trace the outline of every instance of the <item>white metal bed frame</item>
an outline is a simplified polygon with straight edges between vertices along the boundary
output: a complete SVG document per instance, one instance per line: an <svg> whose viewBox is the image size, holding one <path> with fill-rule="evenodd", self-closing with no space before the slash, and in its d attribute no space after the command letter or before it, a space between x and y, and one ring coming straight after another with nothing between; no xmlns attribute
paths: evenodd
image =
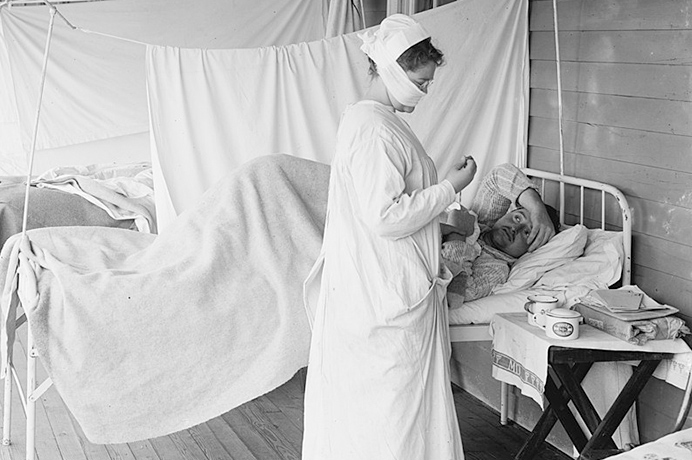
<svg viewBox="0 0 692 460"><path fill-rule="evenodd" d="M625 197L616 187L600 182L527 168L522 168L523 172L529 176L540 181L541 196L545 197L546 182L559 184L559 201L560 223L565 224L565 186L578 188L579 196L578 223L584 224L585 218L585 192L590 191L600 192L600 217L597 221L601 229L606 229L606 211L609 200L617 204L619 209L623 238L623 246L624 256L622 262L622 270L621 281L623 285L631 284L631 238L632 226L631 211ZM465 342L488 341L492 340L488 324L470 324L466 325L450 325L450 342ZM500 423L504 426L508 421L508 406L509 389L508 384L501 382Z"/></svg>
<svg viewBox="0 0 692 460"><path fill-rule="evenodd" d="M631 276L631 213L624 195L615 187L599 182L532 169L523 168L523 171L530 177L540 180L541 195L544 196L547 182L559 183L560 221L564 223L564 212L565 186L573 186L579 188L579 223L584 224L585 192L592 189L601 193L600 228L606 229L606 207L608 198L615 200L620 210L624 250L623 269L621 279L623 284L630 284ZM49 377L38 385L36 381L36 369L38 354L34 345L34 340L29 327L27 327L26 346L27 350L26 387L24 391L17 371L12 360L12 356L8 356L8 368L4 384L3 413L3 430L2 445L9 445L11 432L11 401L13 389L13 381L17 385L20 398L26 417L26 460L35 460L36 410L36 402L53 384ZM450 325L450 337L452 342L467 342L491 340L487 324L474 324L470 325ZM501 424L507 424L508 388L503 382L501 392ZM27 321L23 312L16 320L15 330Z"/></svg>

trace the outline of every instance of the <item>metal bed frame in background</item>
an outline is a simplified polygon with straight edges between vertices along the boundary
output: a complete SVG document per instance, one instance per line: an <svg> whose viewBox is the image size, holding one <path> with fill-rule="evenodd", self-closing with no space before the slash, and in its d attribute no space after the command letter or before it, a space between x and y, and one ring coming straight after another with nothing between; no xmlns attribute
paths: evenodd
<svg viewBox="0 0 692 460"><path fill-rule="evenodd" d="M620 281L622 285L631 284L631 254L632 224L631 211L624 195L616 187L600 182L528 168L521 168L524 173L538 183L541 196L549 204L559 210L561 224L573 225L578 223L590 228L600 228L604 230L622 230L624 256L622 262L622 273ZM467 325L450 325L450 342L471 342L492 340L488 324L469 324ZM501 382L500 423L504 425L508 423L508 403L509 391L508 384ZM610 221L606 217L617 216ZM567 195L572 199L566 201Z"/></svg>

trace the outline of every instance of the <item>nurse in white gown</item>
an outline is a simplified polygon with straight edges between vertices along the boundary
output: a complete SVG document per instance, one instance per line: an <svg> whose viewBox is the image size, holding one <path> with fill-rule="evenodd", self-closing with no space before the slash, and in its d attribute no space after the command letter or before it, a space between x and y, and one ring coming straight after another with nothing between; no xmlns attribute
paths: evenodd
<svg viewBox="0 0 692 460"><path fill-rule="evenodd" d="M426 30L406 15L392 15L383 21L377 33L364 34L362 49L375 64L376 74L364 99L348 107L342 115L331 172L326 227L321 255L305 284L306 304L313 329L305 397L303 460L460 460L464 458L450 383L448 363L450 352L445 293L452 274L440 265L440 242L439 215L454 201L456 194L473 179L476 164L460 155L460 162L439 184L434 164L408 125L395 111L411 112L426 91L443 56L432 44Z"/></svg>

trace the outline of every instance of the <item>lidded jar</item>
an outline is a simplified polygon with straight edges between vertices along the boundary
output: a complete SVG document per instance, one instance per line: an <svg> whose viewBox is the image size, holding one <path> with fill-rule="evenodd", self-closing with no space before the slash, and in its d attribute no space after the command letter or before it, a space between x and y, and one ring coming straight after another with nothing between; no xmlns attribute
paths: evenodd
<svg viewBox="0 0 692 460"><path fill-rule="evenodd" d="M545 327L546 334L549 338L561 340L573 340L579 338L579 324L581 323L582 317L579 312L565 308L556 308L546 312Z"/></svg>

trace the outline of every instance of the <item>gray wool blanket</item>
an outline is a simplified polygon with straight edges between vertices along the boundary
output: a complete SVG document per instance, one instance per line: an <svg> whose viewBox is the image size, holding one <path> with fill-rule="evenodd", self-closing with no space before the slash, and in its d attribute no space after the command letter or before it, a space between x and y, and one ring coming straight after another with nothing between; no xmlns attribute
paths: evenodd
<svg viewBox="0 0 692 460"><path fill-rule="evenodd" d="M203 422L270 391L290 379L298 369L307 365L310 331L302 300L302 284L321 248L329 175L329 166L286 155L271 155L246 163L210 189L195 208L182 214L158 236L111 228L87 227L43 228L10 238L0 254L0 279L6 280L2 297L3 328L2 343L3 373L13 344L17 298L26 311L41 362L89 440L95 443L122 443L165 435Z"/></svg>

